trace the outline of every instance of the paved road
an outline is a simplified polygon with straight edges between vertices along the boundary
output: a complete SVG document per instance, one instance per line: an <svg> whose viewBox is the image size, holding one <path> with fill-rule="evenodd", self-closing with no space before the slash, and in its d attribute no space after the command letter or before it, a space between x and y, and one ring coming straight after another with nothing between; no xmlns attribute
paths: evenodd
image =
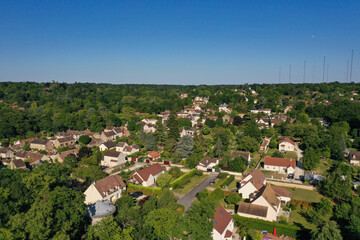
<svg viewBox="0 0 360 240"><path fill-rule="evenodd" d="M177 201L177 203L183 205L185 208L185 212L190 207L197 193L202 191L204 189L209 186L210 182L214 180L217 177L218 173L211 173L210 176L203 181L197 186L194 188L188 193L183 197Z"/></svg>

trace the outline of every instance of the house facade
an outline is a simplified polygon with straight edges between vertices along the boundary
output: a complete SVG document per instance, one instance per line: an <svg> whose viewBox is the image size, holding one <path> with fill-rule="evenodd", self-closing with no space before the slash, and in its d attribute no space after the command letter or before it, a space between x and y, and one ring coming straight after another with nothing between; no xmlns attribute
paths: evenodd
<svg viewBox="0 0 360 240"><path fill-rule="evenodd" d="M108 150L114 148L116 148L116 144L114 142L110 141L102 143L99 147L100 151L103 151Z"/></svg>
<svg viewBox="0 0 360 240"><path fill-rule="evenodd" d="M126 190L126 186L120 176L115 174L102 179L95 182L90 185L88 189L84 192L85 196L85 204L92 204L98 201L104 201L109 200L110 202L114 202L119 198L121 197L122 193L122 192Z"/></svg>
<svg viewBox="0 0 360 240"><path fill-rule="evenodd" d="M293 174L295 171L296 165L296 161L295 159L287 158L279 158L266 156L264 159L264 169L270 171L272 171L284 174Z"/></svg>
<svg viewBox="0 0 360 240"><path fill-rule="evenodd" d="M162 168L160 164L157 163L142 169L135 173L131 176L131 180L136 184L144 186L149 186L154 185L158 176L165 172L163 168Z"/></svg>
<svg viewBox="0 0 360 240"><path fill-rule="evenodd" d="M54 141L54 144L55 148L59 148L73 146L75 145L75 140L71 135L70 137L66 137L57 139Z"/></svg>
<svg viewBox="0 0 360 240"><path fill-rule="evenodd" d="M35 139L33 140L29 143L30 148L33 149L48 151L52 150L52 142L48 140Z"/></svg>
<svg viewBox="0 0 360 240"><path fill-rule="evenodd" d="M215 168L214 168L218 163L219 165L219 159L207 158L205 158L201 160L196 167L196 169L203 171L207 171L211 172L215 171Z"/></svg>
<svg viewBox="0 0 360 240"><path fill-rule="evenodd" d="M213 221L214 225L213 231L212 234L214 240L231 240L232 238L233 233L234 229L234 220L232 216L220 205L216 208L216 209Z"/></svg>
<svg viewBox="0 0 360 240"><path fill-rule="evenodd" d="M107 167L109 168L117 166L123 164L125 164L126 160L126 155L120 152L115 151L111 150L108 150L101 161L101 166Z"/></svg>
<svg viewBox="0 0 360 240"><path fill-rule="evenodd" d="M255 169L247 175L239 184L240 184L238 191L239 194L242 194L242 198L250 198L256 194L261 189L266 185L266 178L264 174L258 169Z"/></svg>
<svg viewBox="0 0 360 240"><path fill-rule="evenodd" d="M280 152L295 151L296 151L296 146L295 142L293 142L290 138L286 137L280 141L279 142L279 148L278 148Z"/></svg>
<svg viewBox="0 0 360 240"><path fill-rule="evenodd" d="M360 166L360 151L350 151L349 154L349 160L351 165Z"/></svg>

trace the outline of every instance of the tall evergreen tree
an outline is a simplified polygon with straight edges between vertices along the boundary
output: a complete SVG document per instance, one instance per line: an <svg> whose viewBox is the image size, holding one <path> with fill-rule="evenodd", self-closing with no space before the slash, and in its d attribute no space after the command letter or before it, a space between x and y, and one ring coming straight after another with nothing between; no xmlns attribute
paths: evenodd
<svg viewBox="0 0 360 240"><path fill-rule="evenodd" d="M177 141L180 138L179 125L176 112L174 111L172 111L169 116L168 123L167 121L167 125L169 132L168 130L168 135L169 139L173 139Z"/></svg>

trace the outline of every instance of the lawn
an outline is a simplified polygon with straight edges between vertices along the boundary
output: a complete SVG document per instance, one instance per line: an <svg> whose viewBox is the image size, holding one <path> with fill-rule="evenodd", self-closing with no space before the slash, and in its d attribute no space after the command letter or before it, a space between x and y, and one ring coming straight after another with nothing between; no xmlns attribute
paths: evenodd
<svg viewBox="0 0 360 240"><path fill-rule="evenodd" d="M201 176L196 176L192 177L190 182L181 189L174 189L174 193L175 192L182 194L185 194L192 190L193 188L199 184L205 179L209 176L205 174Z"/></svg>
<svg viewBox="0 0 360 240"><path fill-rule="evenodd" d="M323 197L321 194L316 191L307 190L303 189L295 188L285 188L288 190L292 193L292 199L298 200L302 200L312 202L319 202L321 197Z"/></svg>
<svg viewBox="0 0 360 240"><path fill-rule="evenodd" d="M317 167L314 171L317 174L323 175L325 173L330 169L332 164L331 161L332 160L326 159L322 159Z"/></svg>
<svg viewBox="0 0 360 240"><path fill-rule="evenodd" d="M285 158L291 158L299 160L298 159L297 153L292 151L289 151L285 153Z"/></svg>
<svg viewBox="0 0 360 240"><path fill-rule="evenodd" d="M296 225L301 224L304 228L312 230L316 229L316 227L315 225L308 222L307 221L300 213L301 210L299 209L295 209L297 210L292 210L289 219L289 224Z"/></svg>
<svg viewBox="0 0 360 240"><path fill-rule="evenodd" d="M285 174L279 174L275 172L271 171L262 170L262 173L268 178L274 177L272 178L277 179L282 179L282 178L286 179L287 177L287 175Z"/></svg>
<svg viewBox="0 0 360 240"><path fill-rule="evenodd" d="M273 149L269 148L267 152L266 151L265 156L271 156L275 151L276 153L277 149Z"/></svg>
<svg viewBox="0 0 360 240"><path fill-rule="evenodd" d="M227 177L223 179L216 178L215 180L215 184L214 184L211 186L210 187L216 188L220 188L221 185L226 181Z"/></svg>

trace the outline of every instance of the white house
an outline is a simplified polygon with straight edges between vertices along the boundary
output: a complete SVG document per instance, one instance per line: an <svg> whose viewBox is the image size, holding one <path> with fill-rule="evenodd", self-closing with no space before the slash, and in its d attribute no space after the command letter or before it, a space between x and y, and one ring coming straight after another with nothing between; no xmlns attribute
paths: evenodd
<svg viewBox="0 0 360 240"><path fill-rule="evenodd" d="M207 158L205 158L201 160L196 167L198 170L207 171L212 171L216 170L214 168L218 163L219 165L219 159Z"/></svg>
<svg viewBox="0 0 360 240"><path fill-rule="evenodd" d="M218 110L220 112L224 111L225 112L228 114L229 114L233 111L232 110L231 108L228 108L228 105L224 103L225 104L220 104Z"/></svg>
<svg viewBox="0 0 360 240"><path fill-rule="evenodd" d="M143 129L144 133L154 133L156 130L156 128L154 124L147 123L141 122L142 126L143 124Z"/></svg>
<svg viewBox="0 0 360 240"><path fill-rule="evenodd" d="M264 174L258 169L255 169L249 173L240 183L240 188L239 188L237 193L242 194L242 198L250 198L261 189L266 185L266 178Z"/></svg>
<svg viewBox="0 0 360 240"><path fill-rule="evenodd" d="M291 199L292 193L290 192L286 189L282 187L273 185L271 187L275 192L278 196L280 200L282 205L286 205L287 203L291 201Z"/></svg>
<svg viewBox="0 0 360 240"><path fill-rule="evenodd" d="M251 161L251 157L250 153L246 152L232 152L232 158L236 158L236 157L240 156L244 157L249 163Z"/></svg>
<svg viewBox="0 0 360 240"><path fill-rule="evenodd" d="M151 185L155 184L157 177L163 173L164 173L164 170L159 163L157 163L140 170L131 176L131 180L136 184L138 184L144 186L151 186Z"/></svg>
<svg viewBox="0 0 360 240"><path fill-rule="evenodd" d="M263 109L251 109L251 111L249 112L256 114L261 112L262 113L269 115L271 114L271 109L265 109L267 108Z"/></svg>
<svg viewBox="0 0 360 240"><path fill-rule="evenodd" d="M273 188L273 186L268 185L264 187L252 198L251 203L241 202L239 204L238 210L238 214L241 216L252 218L260 219L270 221L276 221L280 211L281 205L281 199L280 197Z"/></svg>
<svg viewBox="0 0 360 240"><path fill-rule="evenodd" d="M12 159L14 156L14 152L8 147L4 148L0 148L0 158L2 158L7 159L5 158Z"/></svg>
<svg viewBox="0 0 360 240"><path fill-rule="evenodd" d="M115 151L111 150L110 150L106 152L106 153L101 161L101 166L109 167L109 168L122 164L124 164L126 160L126 155L120 152Z"/></svg>
<svg viewBox="0 0 360 240"><path fill-rule="evenodd" d="M195 130L188 130L184 128L183 127L180 131L180 137L186 136L186 135L190 136L194 136L195 132Z"/></svg>
<svg viewBox="0 0 360 240"><path fill-rule="evenodd" d="M293 174L295 170L296 166L296 161L295 159L283 158L278 158L266 156L264 159L264 169L270 171L274 171L279 173L288 174Z"/></svg>
<svg viewBox="0 0 360 240"><path fill-rule="evenodd" d="M134 153L140 151L140 149L138 145L134 144L130 146L125 146L122 151L122 153L126 155L126 156Z"/></svg>
<svg viewBox="0 0 360 240"><path fill-rule="evenodd" d="M296 145L289 137L286 137L280 141L279 142L279 151L283 152L290 151L295 151Z"/></svg>
<svg viewBox="0 0 360 240"><path fill-rule="evenodd" d="M232 238L234 227L234 220L232 216L220 205L219 205L216 210L215 215L213 220L214 224L214 226L212 234L214 240L231 240Z"/></svg>
<svg viewBox="0 0 360 240"><path fill-rule="evenodd" d="M349 157L350 163L351 165L360 166L360 151L350 151L349 153Z"/></svg>
<svg viewBox="0 0 360 240"><path fill-rule="evenodd" d="M111 149L116 147L116 144L115 143L111 141L109 141L102 143L99 147L100 151L103 151Z"/></svg>
<svg viewBox="0 0 360 240"><path fill-rule="evenodd" d="M88 189L84 192L85 196L85 204L92 204L96 202L97 201L102 201L109 200L110 202L114 202L119 198L121 197L122 192L126 190L126 186L125 184L119 175L112 175L97 181L91 184Z"/></svg>
<svg viewBox="0 0 360 240"><path fill-rule="evenodd" d="M117 143L115 149L116 147L116 151L121 152L123 152L125 147L126 147L129 145L125 142L119 142Z"/></svg>

